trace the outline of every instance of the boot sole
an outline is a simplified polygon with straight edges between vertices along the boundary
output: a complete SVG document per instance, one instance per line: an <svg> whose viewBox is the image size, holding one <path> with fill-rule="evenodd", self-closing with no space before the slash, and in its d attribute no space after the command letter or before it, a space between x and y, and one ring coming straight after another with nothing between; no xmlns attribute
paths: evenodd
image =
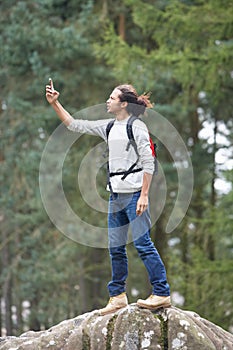
<svg viewBox="0 0 233 350"><path fill-rule="evenodd" d="M167 308L171 307L171 303L167 303L159 305L155 306L151 306L139 304L136 305L141 308L145 308L151 310L156 310L162 308Z"/></svg>

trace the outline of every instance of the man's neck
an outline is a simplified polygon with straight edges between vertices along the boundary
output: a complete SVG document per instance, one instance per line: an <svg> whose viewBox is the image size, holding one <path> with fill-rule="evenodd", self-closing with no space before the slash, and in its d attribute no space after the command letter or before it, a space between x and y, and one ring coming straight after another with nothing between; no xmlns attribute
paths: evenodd
<svg viewBox="0 0 233 350"><path fill-rule="evenodd" d="M123 110L118 113L116 113L116 119L120 121L128 118L129 117L129 113L125 110Z"/></svg>

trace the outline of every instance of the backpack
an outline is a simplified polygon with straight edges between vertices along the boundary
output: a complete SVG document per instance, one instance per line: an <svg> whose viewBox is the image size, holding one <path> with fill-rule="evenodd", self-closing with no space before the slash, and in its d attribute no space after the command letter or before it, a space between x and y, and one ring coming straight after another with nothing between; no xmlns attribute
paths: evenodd
<svg viewBox="0 0 233 350"><path fill-rule="evenodd" d="M137 172L142 171L142 168L135 168L139 160L139 154L137 148L137 147L133 133L133 123L136 119L140 119L138 117L132 116L131 116L128 121L126 126L127 134L129 140L126 149L128 151L131 145L134 149L137 156L137 159L135 163L131 165L129 169L125 171L117 172L110 172L109 167L109 163L107 163L108 175L108 181L110 189L111 190L110 178L113 176L118 175L122 175L121 180L124 180L129 174ZM157 156L156 150L157 146L152 140L150 136L150 145L152 152L153 157L154 155L154 161L155 169L154 173L157 174L158 171ZM111 120L107 125L106 129L106 133L107 141L108 143L108 139L110 131L114 124L115 120Z"/></svg>

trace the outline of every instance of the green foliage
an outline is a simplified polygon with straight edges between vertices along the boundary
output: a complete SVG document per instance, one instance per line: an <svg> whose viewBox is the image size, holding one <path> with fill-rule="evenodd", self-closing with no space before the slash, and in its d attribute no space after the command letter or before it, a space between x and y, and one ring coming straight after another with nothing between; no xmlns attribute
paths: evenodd
<svg viewBox="0 0 233 350"><path fill-rule="evenodd" d="M12 281L4 287L9 298L9 308L4 311L11 319L11 301L21 307L25 300L30 302L30 314L27 320L17 318L12 328L8 327L7 332L10 334L23 331L24 324L33 329L50 326L65 318L85 311L99 303L97 294L96 299L84 290L102 290L99 279L89 278L98 271L104 280L106 271L102 266L102 260L106 259L105 252L95 253L94 249L83 247L73 243L56 231L50 222L43 208L40 196L38 179L41 155L49 136L58 124L44 97L44 89L49 77L53 77L57 88L61 91L63 102L69 101L72 110L105 100L105 90L98 88L108 83L109 76L103 64L95 59L92 48L97 22L92 20L93 3L89 1L85 5L81 2L49 1L41 1L34 3L27 1L16 1L1 4L0 41L2 47L0 64L1 96L1 170L0 178L1 186L1 224L2 232L0 245L2 254L1 273L1 281L9 277ZM91 271L89 257L97 262ZM74 174L67 180L74 183Z"/></svg>

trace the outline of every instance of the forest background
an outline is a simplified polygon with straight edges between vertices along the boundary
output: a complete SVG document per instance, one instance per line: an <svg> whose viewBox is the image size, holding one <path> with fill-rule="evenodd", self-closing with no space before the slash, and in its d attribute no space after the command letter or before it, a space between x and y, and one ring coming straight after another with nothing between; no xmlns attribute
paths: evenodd
<svg viewBox="0 0 233 350"><path fill-rule="evenodd" d="M1 101L0 130L0 221L1 233L0 294L1 302L0 325L1 334L17 335L28 329L38 330L47 328L67 318L104 306L108 299L106 284L111 276L107 249L96 248L74 242L61 233L50 220L42 204L39 185L39 169L42 153L50 136L60 123L54 112L45 99L45 86L50 75L61 94L60 100L71 114L90 106L105 102L113 87L122 82L133 83L139 92L152 91L151 99L155 102L154 110L171 122L183 139L191 157L194 174L194 185L191 202L185 217L176 229L167 234L165 228L177 194L177 172L172 158L163 145L159 143L159 160L165 174L167 187L166 205L152 229L152 237L165 263L175 305L184 309L192 310L229 331L233 331L232 262L233 244L232 240L233 222L232 206L233 198L232 181L233 177L232 164L232 82L233 78L232 59L233 54L232 1L228 0L154 0L95 0L56 0L22 1L0 1L0 97ZM84 135L81 143L73 145L64 163L63 186L74 211L99 224L105 225L106 217L84 205L76 184L77 169L88 147L97 145L99 139ZM135 302L137 296L146 298L151 291L145 270L133 247L128 244L129 274L127 289L130 302ZM99 174L103 195L105 197L105 174Z"/></svg>

